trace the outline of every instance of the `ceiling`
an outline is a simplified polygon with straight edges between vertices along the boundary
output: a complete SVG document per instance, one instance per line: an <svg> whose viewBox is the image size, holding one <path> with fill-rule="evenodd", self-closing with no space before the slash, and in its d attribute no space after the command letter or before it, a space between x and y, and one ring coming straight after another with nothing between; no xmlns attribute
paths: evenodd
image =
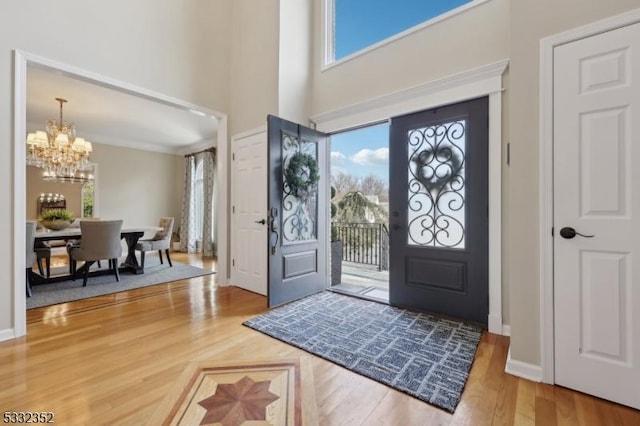
<svg viewBox="0 0 640 426"><path fill-rule="evenodd" d="M55 98L60 97L69 100L64 106L64 121L75 124L77 136L85 138L93 143L123 146L151 151L181 154L215 145L218 120L214 117L176 106L171 106L123 91L105 87L68 76L60 72L40 68L30 65L27 70L27 99L26 124L28 133L44 129L46 119L59 119L59 105Z"/></svg>

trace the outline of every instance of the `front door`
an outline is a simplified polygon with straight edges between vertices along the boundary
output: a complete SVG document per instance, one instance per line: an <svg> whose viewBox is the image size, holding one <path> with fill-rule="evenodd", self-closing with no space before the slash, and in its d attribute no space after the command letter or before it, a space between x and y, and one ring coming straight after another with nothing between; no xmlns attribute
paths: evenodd
<svg viewBox="0 0 640 426"><path fill-rule="evenodd" d="M481 98L391 119L390 132L390 263L389 304L427 311L486 324L488 320L488 98Z"/></svg>
<svg viewBox="0 0 640 426"><path fill-rule="evenodd" d="M328 139L326 135L306 127L272 116L268 116L269 190L269 266L268 303L270 307L285 303L325 289L329 284L327 266L328 236L328 195L327 191L328 183Z"/></svg>
<svg viewBox="0 0 640 426"><path fill-rule="evenodd" d="M640 274L638 256L640 256L640 80L640 23L556 47L554 51L554 135L554 299L555 383L640 409Z"/></svg>

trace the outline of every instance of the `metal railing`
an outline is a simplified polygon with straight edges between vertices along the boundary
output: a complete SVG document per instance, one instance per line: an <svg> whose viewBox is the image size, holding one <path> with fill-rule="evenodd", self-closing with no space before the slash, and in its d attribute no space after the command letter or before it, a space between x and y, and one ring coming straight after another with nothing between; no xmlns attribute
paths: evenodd
<svg viewBox="0 0 640 426"><path fill-rule="evenodd" d="M342 260L351 262L378 266L378 270L388 270L389 264L389 233L386 225L378 223L340 223L334 222L331 226L337 230L338 239L343 242L342 255Z"/></svg>

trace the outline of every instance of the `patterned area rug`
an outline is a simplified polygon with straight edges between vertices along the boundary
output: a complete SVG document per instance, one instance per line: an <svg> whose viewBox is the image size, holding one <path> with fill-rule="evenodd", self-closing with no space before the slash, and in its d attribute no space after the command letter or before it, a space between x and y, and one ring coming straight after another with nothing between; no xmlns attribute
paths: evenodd
<svg viewBox="0 0 640 426"><path fill-rule="evenodd" d="M128 290L206 275L215 274L213 271L173 261L173 267L169 267L167 260L161 265L157 256L155 258L150 254L150 261L146 261L144 274L137 275L126 272L120 273L120 281L117 283L113 274L90 277L86 287L82 287L82 280L81 276L74 281L70 280L47 284L34 285L32 289L33 295L26 300L26 308L30 309L110 294ZM102 261L102 269L106 269L108 262ZM67 273L66 266L62 272Z"/></svg>
<svg viewBox="0 0 640 426"><path fill-rule="evenodd" d="M479 326L391 307L387 305L325 291L274 309L245 322L244 325L314 354L451 412L455 410L463 391L482 331Z"/></svg>

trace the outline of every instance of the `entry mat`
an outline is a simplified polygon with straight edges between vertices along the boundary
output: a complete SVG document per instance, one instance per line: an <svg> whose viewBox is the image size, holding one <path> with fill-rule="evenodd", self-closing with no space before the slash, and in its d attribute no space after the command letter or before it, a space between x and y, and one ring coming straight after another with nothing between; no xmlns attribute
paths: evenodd
<svg viewBox="0 0 640 426"><path fill-rule="evenodd" d="M375 302L347 296L328 291L323 291L264 313L243 323L251 328L328 360L453 413L461 397L483 329L477 325L397 308Z"/></svg>

